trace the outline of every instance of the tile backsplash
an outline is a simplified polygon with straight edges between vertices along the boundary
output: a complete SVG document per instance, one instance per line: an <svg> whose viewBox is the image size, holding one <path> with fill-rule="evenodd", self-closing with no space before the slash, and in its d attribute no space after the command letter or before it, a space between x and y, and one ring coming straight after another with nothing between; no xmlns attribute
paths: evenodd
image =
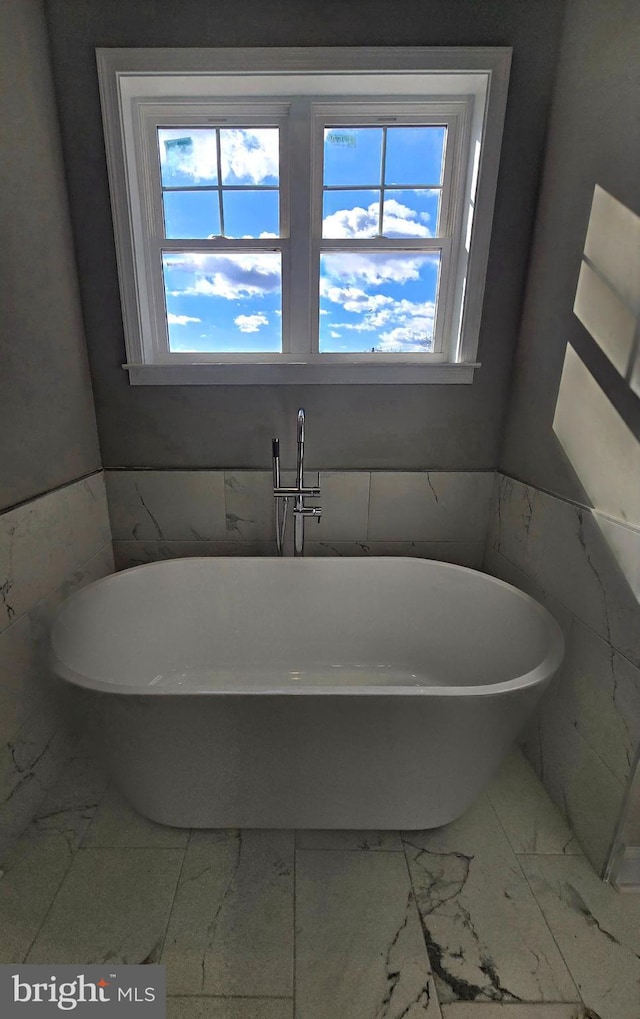
<svg viewBox="0 0 640 1019"><path fill-rule="evenodd" d="M307 520L304 547L308 555L408 555L442 559L477 568L481 566L493 487L493 472L408 472L331 471L319 473L321 492L320 502L323 513L319 521ZM271 472L242 470L208 471L171 470L117 471L105 471L116 567L120 569L161 558L197 555L275 555L275 535ZM304 482L315 485L318 475L309 471Z"/></svg>

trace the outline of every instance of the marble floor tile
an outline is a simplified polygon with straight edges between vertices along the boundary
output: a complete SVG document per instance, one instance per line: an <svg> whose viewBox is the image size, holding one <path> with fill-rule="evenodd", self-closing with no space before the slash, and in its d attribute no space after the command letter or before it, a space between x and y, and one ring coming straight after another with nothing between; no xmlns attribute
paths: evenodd
<svg viewBox="0 0 640 1019"><path fill-rule="evenodd" d="M158 961L184 854L180 849L81 849L76 854L48 915L25 961L31 963L139 964Z"/></svg>
<svg viewBox="0 0 640 1019"><path fill-rule="evenodd" d="M456 1001L545 1002L579 1001L579 995L492 807L486 797L482 797L461 819L440 829L403 834L405 849L440 1001L444 1004Z"/></svg>
<svg viewBox="0 0 640 1019"><path fill-rule="evenodd" d="M165 826L145 818L130 806L115 786L111 785L104 796L83 839L83 847L176 848L185 848L189 839L189 829Z"/></svg>
<svg viewBox="0 0 640 1019"><path fill-rule="evenodd" d="M440 1019L440 1011L405 863L401 855L393 852L310 851L297 852L296 870L296 1019L368 1019L377 1016L387 1019Z"/></svg>
<svg viewBox="0 0 640 1019"><path fill-rule="evenodd" d="M296 848L304 850L325 850L376 851L404 851L399 831L321 830L298 830L296 834Z"/></svg>
<svg viewBox="0 0 640 1019"><path fill-rule="evenodd" d="M37 810L31 827L41 834L58 834L66 839L72 851L78 848L86 831L92 820L108 785L108 780L104 773L94 761L83 756L76 755L71 760L56 783L47 794Z"/></svg>
<svg viewBox="0 0 640 1019"><path fill-rule="evenodd" d="M443 1019L598 1019L597 1015L581 1004L548 1003L544 1004L518 1004L506 1005L502 1003L460 1003L443 1007Z"/></svg>
<svg viewBox="0 0 640 1019"><path fill-rule="evenodd" d="M11 851L4 856L1 863L0 896L0 962L4 964L23 961L48 912L73 859L73 851L66 836L59 834L41 834L32 827L17 842Z"/></svg>
<svg viewBox="0 0 640 1019"><path fill-rule="evenodd" d="M519 749L514 748L487 789L487 795L496 812L513 850L517 853L581 854L582 850L559 810L551 801L531 766L525 759Z"/></svg>
<svg viewBox="0 0 640 1019"><path fill-rule="evenodd" d="M600 880L584 858L525 856L520 858L526 875L560 949L575 979L583 1000L602 1019L637 1019L640 1014L640 895L622 895Z"/></svg>
<svg viewBox="0 0 640 1019"><path fill-rule="evenodd" d="M188 996L184 997L167 997L167 1019L293 1019L293 1000L282 998L220 998Z"/></svg>
<svg viewBox="0 0 640 1019"><path fill-rule="evenodd" d="M287 996L293 994L293 832L258 830L193 831L188 847L172 912L161 962L167 965L168 991L172 994Z"/></svg>

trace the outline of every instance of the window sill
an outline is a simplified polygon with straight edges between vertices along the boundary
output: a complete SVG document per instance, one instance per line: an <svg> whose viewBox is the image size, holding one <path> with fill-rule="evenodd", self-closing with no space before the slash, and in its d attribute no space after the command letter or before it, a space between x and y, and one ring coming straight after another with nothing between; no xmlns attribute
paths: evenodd
<svg viewBox="0 0 640 1019"><path fill-rule="evenodd" d="M174 365L126 364L122 366L129 371L130 385L228 385L371 384L472 384L477 362L421 365L414 363L376 365L372 364L332 364L322 365L303 363L276 364L220 363L178 364Z"/></svg>

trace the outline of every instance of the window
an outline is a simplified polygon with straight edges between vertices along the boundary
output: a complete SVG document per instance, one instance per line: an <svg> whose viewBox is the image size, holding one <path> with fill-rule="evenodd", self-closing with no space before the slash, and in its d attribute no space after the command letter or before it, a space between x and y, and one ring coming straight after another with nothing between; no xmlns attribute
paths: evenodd
<svg viewBox="0 0 640 1019"><path fill-rule="evenodd" d="M509 66L509 50L389 49L373 50L98 50L98 61L130 381L135 384L253 384L261 382L470 382L473 378Z"/></svg>

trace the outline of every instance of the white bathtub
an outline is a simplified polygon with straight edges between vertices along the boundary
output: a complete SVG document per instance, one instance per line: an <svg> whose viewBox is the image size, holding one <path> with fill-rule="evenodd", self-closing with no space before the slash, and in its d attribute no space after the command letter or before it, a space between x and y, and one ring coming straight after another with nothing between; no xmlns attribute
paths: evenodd
<svg viewBox="0 0 640 1019"><path fill-rule="evenodd" d="M53 671L74 688L75 699L116 784L139 813L168 825L198 827L420 829L443 825L463 813L486 784L562 661L563 637L553 618L532 599L501 581L465 568L428 560L389 557L313 559L205 558L161 561L101 579L70 598L59 611L51 636Z"/></svg>

